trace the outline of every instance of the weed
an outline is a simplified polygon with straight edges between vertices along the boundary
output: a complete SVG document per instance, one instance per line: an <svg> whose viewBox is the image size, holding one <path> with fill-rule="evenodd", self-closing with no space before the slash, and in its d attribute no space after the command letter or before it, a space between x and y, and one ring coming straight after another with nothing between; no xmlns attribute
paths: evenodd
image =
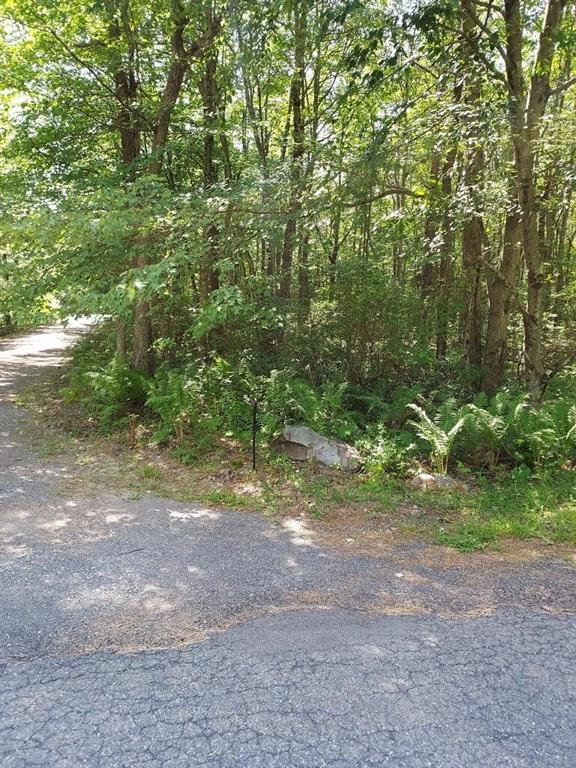
<svg viewBox="0 0 576 768"><path fill-rule="evenodd" d="M162 469L156 465L150 464L145 464L140 467L138 473L143 479L150 479L157 480L162 478L163 474Z"/></svg>

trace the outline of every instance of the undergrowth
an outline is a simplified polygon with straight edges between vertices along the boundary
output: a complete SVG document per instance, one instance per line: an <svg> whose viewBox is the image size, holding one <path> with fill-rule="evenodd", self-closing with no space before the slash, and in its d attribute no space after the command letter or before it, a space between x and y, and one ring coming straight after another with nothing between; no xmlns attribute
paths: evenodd
<svg viewBox="0 0 576 768"><path fill-rule="evenodd" d="M254 375L248 360L234 365L220 357L190 360L178 367L160 366L151 379L136 373L125 362L112 360L105 332L100 331L82 340L75 349L62 394L68 403L79 404L103 433L132 432L131 439L164 448L185 465L202 466L207 456L219 454L221 463L233 467L249 455L253 402L257 402L259 461L271 469L273 490L267 484L265 503L273 507L283 484L290 484L309 513L321 519L337 509L361 510L366 517L398 517L400 526L465 551L485 548L506 537L576 543L576 493L573 463L576 458L576 413L572 380L557 381L544 402L534 407L524 392L505 388L490 398L482 394L468 402L402 387L388 397L374 393L351 392L344 381L315 386L288 369L270 371L265 375ZM356 475L328 476L298 469L270 452L268 445L287 423L304 423L322 434L355 443L363 457L362 471ZM458 488L425 493L409 489L403 478L426 465L436 472L457 474L469 487L468 493ZM205 495L206 501L226 506L238 505L234 490L219 488ZM143 467L141 479L157 480L154 467ZM408 504L418 510L406 520L400 513Z"/></svg>

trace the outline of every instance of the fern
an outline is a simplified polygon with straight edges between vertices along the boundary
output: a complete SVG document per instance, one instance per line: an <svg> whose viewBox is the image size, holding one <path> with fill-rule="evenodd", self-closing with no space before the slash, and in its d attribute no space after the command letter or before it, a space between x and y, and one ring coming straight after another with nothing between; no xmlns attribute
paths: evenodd
<svg viewBox="0 0 576 768"><path fill-rule="evenodd" d="M447 474L450 455L456 438L466 423L466 415L459 415L453 402L446 401L433 420L429 416L423 408L415 404L409 404L408 407L416 413L419 418L418 420L410 420L409 424L414 427L418 436L430 446L430 460L437 472L443 475Z"/></svg>
<svg viewBox="0 0 576 768"><path fill-rule="evenodd" d="M101 425L105 428L111 428L116 426L132 411L141 407L145 403L149 382L143 375L131 368L124 361L112 360L107 366L92 370L84 371L81 377L83 385L86 391L85 403L96 415Z"/></svg>
<svg viewBox="0 0 576 768"><path fill-rule="evenodd" d="M174 435L179 445L184 441L186 431L193 418L199 412L198 395L194 382L180 372L174 371L170 371L157 374L145 405L159 418L159 427L153 437L157 442L161 442Z"/></svg>
<svg viewBox="0 0 576 768"><path fill-rule="evenodd" d="M576 405L572 405L569 410L568 414L570 426L566 435L566 441L571 442L576 435Z"/></svg>

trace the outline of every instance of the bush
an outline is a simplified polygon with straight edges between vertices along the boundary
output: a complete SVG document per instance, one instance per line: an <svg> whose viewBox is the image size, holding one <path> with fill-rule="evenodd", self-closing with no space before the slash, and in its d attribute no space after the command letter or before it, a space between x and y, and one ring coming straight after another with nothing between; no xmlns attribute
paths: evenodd
<svg viewBox="0 0 576 768"><path fill-rule="evenodd" d="M382 424L369 425L363 437L358 441L357 446L364 457L364 467L366 472L380 478L386 475L402 476L406 475L413 459L415 447L411 434L407 432L391 432Z"/></svg>
<svg viewBox="0 0 576 768"><path fill-rule="evenodd" d="M154 435L154 439L158 442L162 442L170 437L175 436L179 444L183 442L190 423L199 412L199 393L194 381L188 378L185 373L177 370L169 371L160 370L150 384L146 406L158 419L158 428Z"/></svg>
<svg viewBox="0 0 576 768"><path fill-rule="evenodd" d="M481 394L465 405L437 389L423 405L408 401L422 397L418 386L403 386L385 395L387 384L376 390L350 389L345 381L328 381L315 386L288 366L259 376L253 370L261 370L261 363L244 355L233 362L216 355L209 359L193 359L179 367L162 365L150 380L133 370L126 361L110 360L112 335L105 326L75 346L66 397L83 403L104 429L125 425L128 415L146 409L157 425L153 438L159 442L173 439L181 452L197 454L218 435L245 441L251 436L252 402L257 401L259 430L267 441L290 423L302 423L327 436L356 443L363 454L367 471L377 476L388 474L404 475L415 457L427 455L435 470L444 474L453 458L472 468L493 472L498 466L540 473L544 467L561 468L576 460L576 408L573 397L573 383L569 380L550 389L547 400L538 406L532 405L525 393L507 388L490 397ZM408 423L415 431L416 440L405 427ZM417 417L409 420L410 410Z"/></svg>
<svg viewBox="0 0 576 768"><path fill-rule="evenodd" d="M286 423L302 423L326 435L349 440L360 432L352 414L344 406L346 385L329 383L318 389L300 379L294 378L289 371L274 371L267 377L255 376L246 361L234 366L219 356L209 363L191 363L185 369L159 370L150 384L146 406L159 422L155 437L159 442L174 436L180 445L187 436L196 439L202 433L220 433L243 440L248 438L251 432L253 399L257 402L259 428L267 439L278 434Z"/></svg>
<svg viewBox="0 0 576 768"><path fill-rule="evenodd" d="M502 457L514 463L523 461L518 452L518 439L524 432L526 427L522 425L525 411L528 406L528 397L523 394L518 394L503 390L490 399L481 394L474 402L464 407L467 417L461 444L463 454L473 466L487 466L492 471Z"/></svg>
<svg viewBox="0 0 576 768"><path fill-rule="evenodd" d="M97 419L104 429L110 429L124 422L130 413L141 410L146 400L149 383L146 377L134 370L124 361L114 359L105 365L86 370L82 367L75 369L66 393L71 400L80 400Z"/></svg>
<svg viewBox="0 0 576 768"><path fill-rule="evenodd" d="M344 404L347 385L343 383L329 383L317 388L302 380L293 377L289 371L273 371L270 376L264 383L264 394L260 409L260 418L264 433L269 436L279 433L285 424L302 423L324 435L350 441L359 434L359 428L353 413L347 410Z"/></svg>
<svg viewBox="0 0 576 768"><path fill-rule="evenodd" d="M437 471L445 472L452 455L472 467L493 471L501 463L511 468L525 466L537 471L544 466L561 466L576 457L576 406L567 398L557 397L537 407L530 404L528 396L518 392L503 390L490 398L480 394L474 402L459 407L453 398L448 398L434 411L429 408L431 415L421 406L413 404L408 406L419 418L410 422L419 437L429 448L431 462Z"/></svg>
<svg viewBox="0 0 576 768"><path fill-rule="evenodd" d="M550 464L560 466L575 455L576 437L576 406L565 398L558 397L537 407L531 406L526 395L516 394L504 390L482 405L472 403L466 407L468 416L465 430L467 447L481 453L483 449L489 458L488 464L492 470L500 460L515 466L525 465L535 469Z"/></svg>
<svg viewBox="0 0 576 768"><path fill-rule="evenodd" d="M192 363L182 369L159 369L150 385L146 406L158 421L158 427L154 438L160 442L174 436L179 444L183 443L186 437L193 437L196 441L201 435L223 433L241 437L249 429L251 421L251 410L246 394L248 386L239 369L234 369L222 358L217 358L209 363Z"/></svg>

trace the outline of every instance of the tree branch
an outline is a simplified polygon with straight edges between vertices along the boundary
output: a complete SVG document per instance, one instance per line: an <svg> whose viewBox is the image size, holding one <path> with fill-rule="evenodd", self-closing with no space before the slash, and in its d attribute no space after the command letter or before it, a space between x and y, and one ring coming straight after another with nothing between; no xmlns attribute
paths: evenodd
<svg viewBox="0 0 576 768"><path fill-rule="evenodd" d="M484 23L471 7L471 3L464 3L464 10L474 24L479 28L480 32L486 35L496 50L497 50L505 64L508 64L508 55L502 43L497 40L495 36L488 27L488 16ZM492 63L491 68L492 72L498 75L499 79L505 80L504 74L499 72ZM487 63L484 56L482 56L484 63Z"/></svg>
<svg viewBox="0 0 576 768"><path fill-rule="evenodd" d="M117 101L121 104L123 108L135 112L130 104L125 101L116 91L113 87L108 84L97 71L81 58L75 52L60 36L56 31L51 28L45 28L69 55L74 61L91 74L99 85ZM145 119L143 114L138 112L139 117Z"/></svg>
<svg viewBox="0 0 576 768"><path fill-rule="evenodd" d="M571 86L576 84L576 76L572 77L562 83L560 83L553 88L549 88L547 92L547 96L553 96L561 93L569 89Z"/></svg>

